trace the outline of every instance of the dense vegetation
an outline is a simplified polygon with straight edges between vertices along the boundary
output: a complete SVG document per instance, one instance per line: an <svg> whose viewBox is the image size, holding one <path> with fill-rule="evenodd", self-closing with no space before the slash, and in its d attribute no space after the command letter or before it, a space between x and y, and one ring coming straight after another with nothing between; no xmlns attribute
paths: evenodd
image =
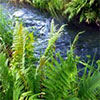
<svg viewBox="0 0 100 100"><path fill-rule="evenodd" d="M53 15L57 17L58 16L62 14L64 16L70 20L75 17L78 17L79 18L79 22L80 22L84 21L88 23L88 24L94 22L92 23L96 23L99 27L100 23L100 0L12 0L10 1L14 1L18 3L18 1L21 2L29 2L30 4L43 10L47 10L48 11Z"/></svg>
<svg viewBox="0 0 100 100"><path fill-rule="evenodd" d="M24 28L22 23L20 23L16 22L15 26L13 26L12 21L7 19L4 14L0 10L0 100L99 100L100 98L100 60L98 60L96 66L94 66L94 59L91 64L90 62L90 58L86 63L85 61L81 61L79 57L74 55L74 51L75 45L79 36L81 33L77 34L77 35L70 49L67 53L67 57L66 59L62 58L60 54L55 52L55 42L63 32L64 25L60 27L60 28L61 29L57 30L54 24L54 22L52 19L51 26L51 36L48 42L48 45L44 53L40 59L37 59L34 55L34 50L33 41L34 43L33 37L34 39L33 33L29 33L27 29L25 27ZM80 64L84 65L84 67L80 69L79 70Z"/></svg>

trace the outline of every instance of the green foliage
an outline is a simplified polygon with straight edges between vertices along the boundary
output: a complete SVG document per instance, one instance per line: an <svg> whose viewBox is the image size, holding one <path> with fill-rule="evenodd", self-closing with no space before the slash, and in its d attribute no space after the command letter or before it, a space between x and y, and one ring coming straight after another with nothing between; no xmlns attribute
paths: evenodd
<svg viewBox="0 0 100 100"><path fill-rule="evenodd" d="M3 100L10 100L12 98L12 94L13 88L12 90L13 84L13 79L11 71L9 69L8 65L8 61L5 54L1 53L0 54L0 99Z"/></svg>
<svg viewBox="0 0 100 100"><path fill-rule="evenodd" d="M63 8L64 2L61 0L50 0L48 3L48 9L50 10L51 14L57 17L57 13L58 14L60 13L57 11L61 11Z"/></svg>
<svg viewBox="0 0 100 100"><path fill-rule="evenodd" d="M20 24L17 23L14 30L13 37L12 49L13 53L12 54L12 58L8 58L10 59L10 64L6 63L7 61L6 56L4 54L0 53L0 72L1 70L0 77L0 83L1 81L0 87L2 88L0 92L0 98L2 98L2 100L19 100L19 99L24 92L27 92L27 94L30 90L32 93L32 95L31 100L34 96L34 98L37 98L39 91L39 83L38 79L35 79L34 76L36 67L32 64L34 63L35 65L35 59L32 53L33 53L33 48L32 44L33 40L32 41L33 35L32 33L28 33L26 29ZM27 61L26 61L27 59L32 59ZM23 99L24 100L24 96Z"/></svg>
<svg viewBox="0 0 100 100"><path fill-rule="evenodd" d="M88 99L93 100L98 100L99 97L100 99L100 94L98 97L98 95L100 92L100 91L97 90L100 88L100 82L99 84L100 80L100 75L99 77L100 73L99 70L100 72L100 66L98 63L98 68L94 68L94 66L88 64L88 61L87 63L81 62L79 63L83 63L81 64L85 65L83 76L80 78L79 89L78 95L81 100L86 100L84 99L90 100ZM86 72L89 71L88 73Z"/></svg>
<svg viewBox="0 0 100 100"><path fill-rule="evenodd" d="M67 57L66 59L62 58L60 54L59 53L55 53L55 45L54 45L57 39L59 38L63 31L64 25L58 30L57 30L53 20L51 23L51 34L50 38L48 42L48 45L43 55L40 59L38 65L35 64L36 60L37 61L35 57L34 56L34 51L33 42L34 42L33 38L34 38L33 34L28 32L22 24L16 23L13 34L13 38L12 47L11 52L12 50L12 56L8 58L3 50L1 50L0 55L0 100L99 100L100 98L100 61L97 61L97 67L95 68L93 64L88 64L91 62L87 62L81 61L79 57L74 55L74 48L79 36L81 33L78 34L75 39L70 49L67 53ZM79 63L85 66L81 69L78 69L78 65ZM1 46L4 50L5 43L4 43L2 38L0 38L1 42L2 42L3 46ZM82 70L83 72L82 76L79 76L79 74Z"/></svg>
<svg viewBox="0 0 100 100"><path fill-rule="evenodd" d="M39 0L32 0L32 3L36 5L36 7L43 8L41 9L46 8L47 8L48 0L41 0L43 1Z"/></svg>
<svg viewBox="0 0 100 100"><path fill-rule="evenodd" d="M98 92L97 93L97 89L100 88L100 73L96 73L94 74L90 77L87 77L87 79L84 79L80 82L79 87L79 94L78 94L80 99L83 100L87 99L90 100L88 99L94 100L98 100L96 96L96 95L100 93L100 91ZM84 78L85 78L85 77L84 76Z"/></svg>
<svg viewBox="0 0 100 100"><path fill-rule="evenodd" d="M43 1L39 0L33 0L33 4L37 4L36 5L41 8L45 8L49 6L48 5L52 4L50 5L52 5L54 9L58 10L62 9L63 5L62 7L63 3L61 0L41 0ZM48 9L49 8L47 8L47 9Z"/></svg>
<svg viewBox="0 0 100 100"><path fill-rule="evenodd" d="M73 17L78 15L80 19L80 22L85 21L88 23L95 22L97 21L97 18L99 22L100 20L100 14L98 14L98 13L100 9L99 4L100 4L99 1L93 0L74 0L72 1L66 5L66 11L65 9L64 13L69 15L68 19L69 17L69 20L73 18Z"/></svg>
<svg viewBox="0 0 100 100"><path fill-rule="evenodd" d="M33 1L29 4L33 4L32 5L41 9L49 11L52 15L58 17L57 13L58 15L60 10L61 11L63 8L64 2L61 0L31 0Z"/></svg>
<svg viewBox="0 0 100 100"><path fill-rule="evenodd" d="M55 46L54 45L56 41L61 35L63 31L65 25L63 25L58 29L60 30L57 30L55 25L54 24L54 20L52 20L51 24L50 35L50 39L48 40L48 44L47 48L46 48L44 53L42 57L40 59L39 66L38 64L37 71L42 69L42 68L45 64L45 63L53 53L54 51Z"/></svg>
<svg viewBox="0 0 100 100"><path fill-rule="evenodd" d="M13 35L13 47L12 45L13 49L12 60L12 66L15 66L17 68L22 66L23 68L24 64L24 57L25 53L24 55L25 51L26 37L26 33L22 31L24 31L23 28L22 24L19 25L17 22L15 28Z"/></svg>
<svg viewBox="0 0 100 100"><path fill-rule="evenodd" d="M0 54L2 52L6 52L6 50L5 43L1 37L0 38Z"/></svg>
<svg viewBox="0 0 100 100"><path fill-rule="evenodd" d="M67 59L63 59L58 53L56 56L57 57L51 57L50 61L46 63L45 73L45 77L44 82L43 84L45 88L42 90L46 93L45 96L46 100L64 100L100 100L97 98L100 98L100 95L97 94L100 94L100 71L100 63L98 60L98 68L94 68L94 66L84 62L80 61L79 57L74 57L73 52L69 52L68 54L67 52ZM78 63L80 63L84 65L85 67L81 70L83 70L83 74L80 78L78 75L79 71L80 72L82 71L78 69L77 66ZM88 70L88 74L87 72Z"/></svg>
<svg viewBox="0 0 100 100"><path fill-rule="evenodd" d="M28 91L32 91L33 93L32 97L33 96L35 91L35 95L38 91L38 84L35 83L38 82L38 81L35 82L34 76L35 72L35 66L33 64L35 60L35 57L34 59L32 52L33 54L33 48L32 44L33 40L32 41L33 35L32 33L28 33L26 29L22 26L22 24L19 25L17 22L13 36L13 51L12 60L11 64L14 77L15 77L14 89L13 93L14 92L13 98L14 100L18 100L21 95L22 94L27 91L28 93ZM29 59L31 60L28 60Z"/></svg>
<svg viewBox="0 0 100 100"><path fill-rule="evenodd" d="M10 45L11 47L12 43L12 33L11 24L12 24L11 20L7 18L9 16L7 16L3 13L3 9L0 5L0 36L3 40L5 43L5 44L9 46Z"/></svg>
<svg viewBox="0 0 100 100"><path fill-rule="evenodd" d="M58 60L59 58L59 62L53 57L52 56L51 61L46 64L47 65L46 69L45 73L46 71L46 75L47 79L44 80L44 87L45 85L44 91L46 94L45 96L46 100L54 100L69 99L71 94L73 98L74 97L75 87L77 86L76 81L78 77L77 76L77 58L73 59L73 55L69 53L68 55L68 59L64 60L60 55L61 54L57 55Z"/></svg>

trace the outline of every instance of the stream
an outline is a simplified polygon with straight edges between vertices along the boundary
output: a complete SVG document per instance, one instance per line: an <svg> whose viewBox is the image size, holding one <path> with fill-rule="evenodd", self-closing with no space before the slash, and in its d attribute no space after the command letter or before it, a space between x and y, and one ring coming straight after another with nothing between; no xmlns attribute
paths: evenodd
<svg viewBox="0 0 100 100"><path fill-rule="evenodd" d="M60 26L63 24L69 24L65 27L64 32L61 37L57 40L56 45L56 51L59 51L63 57L65 57L67 56L66 53L68 49L69 49L72 42L76 34L81 31L86 31L82 34L81 34L79 39L76 45L75 54L79 56L83 59L86 59L86 55L91 55L92 59L96 52L96 60L100 59L100 28L96 26L92 25L80 24L78 25L76 22L72 23L68 23L66 20L58 21L54 18L56 25L57 23L59 27ZM35 56L40 57L41 53L42 55L44 51L47 46L50 33L50 25L52 18L49 14L41 11L40 10L33 7L25 6L21 7L17 7L13 5L10 5L6 3L0 3L0 4L3 8L4 9L4 13L9 13L11 18L13 17L17 17L21 19L23 22L25 27L27 27L30 32L33 32L35 37L36 37L34 45L35 49Z"/></svg>

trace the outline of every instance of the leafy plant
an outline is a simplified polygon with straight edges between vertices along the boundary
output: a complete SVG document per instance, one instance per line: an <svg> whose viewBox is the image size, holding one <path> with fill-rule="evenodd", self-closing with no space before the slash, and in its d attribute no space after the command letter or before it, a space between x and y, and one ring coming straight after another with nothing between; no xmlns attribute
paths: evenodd
<svg viewBox="0 0 100 100"><path fill-rule="evenodd" d="M1 53L0 54L0 99L3 100L7 100L12 98L12 94L13 88L12 89L13 85L13 79L11 71L9 69L8 65L8 61L5 54Z"/></svg>
<svg viewBox="0 0 100 100"><path fill-rule="evenodd" d="M63 31L63 29L65 25L61 26L59 30L57 30L53 20L52 19L51 26L51 34L50 38L48 42L48 45L43 55L40 59L38 64L37 66L35 62L37 61L35 57L34 58L34 53L33 42L34 42L33 38L34 38L32 33L29 33L26 29L22 24L16 23L13 34L12 57L7 58L7 57L4 53L6 52L0 52L0 99L3 100L99 100L100 98L100 94L99 96L100 90L100 61L97 61L97 67L94 66L93 63L81 61L79 57L74 55L74 48L79 36L81 33L78 34L75 39L70 49L67 53L67 57L66 59L62 58L60 54L59 53L55 53L55 45L54 45L57 39L59 38ZM78 64L80 64L84 65L84 68L80 69L78 68ZM82 70L82 76L79 76L79 74ZM1 38L2 42L4 41ZM10 61L9 63L7 62Z"/></svg>
<svg viewBox="0 0 100 100"><path fill-rule="evenodd" d="M10 64L5 62L7 61L7 60L5 55L1 53L0 56L1 57L0 60L1 61L0 64L0 70L2 73L0 75L0 83L1 81L0 87L2 88L0 92L0 98L2 98L2 100L19 100L19 98L23 97L23 100L24 100L24 99L23 95L27 92L28 95L30 90L32 94L33 94L31 98L37 98L38 95L36 95L38 91L37 81L38 82L40 82L34 79L35 70L35 66L30 64L32 64L35 62L33 62L35 58L33 57L31 56L33 56L32 52L33 52L32 49L33 51L32 44L33 40L32 39L33 35L32 33L28 34L28 33L24 27L20 24L17 23L14 30L13 37L13 45L12 52L13 50L12 58L8 58L10 59ZM28 60L28 62L26 61L25 63L25 60L27 60L27 57L31 59L32 60ZM6 77L7 74L7 79ZM28 49L29 47L29 51ZM31 53L32 55L30 55ZM28 44L29 43L31 44Z"/></svg>
<svg viewBox="0 0 100 100"><path fill-rule="evenodd" d="M10 45L11 47L12 43L12 28L11 30L12 25L12 21L6 17L9 17L7 16L3 13L3 10L1 6L0 8L0 37L2 38L6 45Z"/></svg>
<svg viewBox="0 0 100 100"><path fill-rule="evenodd" d="M12 69L13 74L15 78L14 89L14 94L13 97L14 95L13 99L15 100L18 100L20 98L21 94L22 94L27 91L27 92L31 91L34 95L34 91L36 94L36 88L34 87L38 87L34 84L36 83L34 79L35 69L34 71L35 67L33 64L35 62L33 62L35 58L33 57L32 50L33 50L32 45L33 40L32 39L33 35L32 37L33 34L28 34L26 30L22 25L21 23L20 26L17 22L16 27L14 32L13 45L13 56L12 54L13 59L11 63ZM30 59L32 60L27 60ZM28 59L26 58L28 57ZM17 97L16 95L17 93Z"/></svg>
<svg viewBox="0 0 100 100"><path fill-rule="evenodd" d="M7 17L9 17L8 14L6 16L2 8L1 6L0 8L0 43L1 49L0 47L0 52L5 52L8 57L10 57L12 53L11 49L12 41L12 31L13 33L12 26L12 21Z"/></svg>
<svg viewBox="0 0 100 100"><path fill-rule="evenodd" d="M80 20L80 22L85 21L88 23L95 22L96 22L97 19L100 20L100 17L98 13L100 9L99 8L99 1L91 0L87 1L89 0L81 0L83 1L79 0L74 0L70 2L71 3L66 4L66 11L65 9L64 13L69 15L68 19L69 17L69 20L73 18L75 16L79 16Z"/></svg>

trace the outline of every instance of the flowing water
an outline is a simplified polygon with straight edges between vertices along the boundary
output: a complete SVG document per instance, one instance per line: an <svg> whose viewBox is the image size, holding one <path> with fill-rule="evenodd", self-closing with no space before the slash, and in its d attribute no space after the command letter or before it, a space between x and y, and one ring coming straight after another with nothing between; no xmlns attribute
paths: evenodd
<svg viewBox="0 0 100 100"><path fill-rule="evenodd" d="M76 24L78 23L74 21L74 23L68 23L67 21L63 20L59 22L60 21L55 20L55 23L59 25L59 26L65 23L69 24L65 27L64 32L61 37L57 40L56 45L56 50L60 52L61 52L62 56L65 57L66 57L66 53L68 49L69 49L72 42L76 34L81 31L85 31L86 32L82 34L79 39L76 46L75 54L79 55L81 58L86 59L86 55L91 55L93 57L96 52L96 59L100 59L100 28L92 25L80 24ZM35 53L38 58L44 51L47 46L48 40L50 33L50 25L52 18L48 13L43 12L38 9L33 8L31 7L25 6L21 7L17 7L13 5L9 5L6 3L0 3L0 6L1 4L4 10L4 13L9 13L10 17L11 18L16 17L21 19L19 20L22 20L25 26L25 28L26 26L31 33L32 31L35 37L36 37L35 40L34 47L35 45Z"/></svg>

